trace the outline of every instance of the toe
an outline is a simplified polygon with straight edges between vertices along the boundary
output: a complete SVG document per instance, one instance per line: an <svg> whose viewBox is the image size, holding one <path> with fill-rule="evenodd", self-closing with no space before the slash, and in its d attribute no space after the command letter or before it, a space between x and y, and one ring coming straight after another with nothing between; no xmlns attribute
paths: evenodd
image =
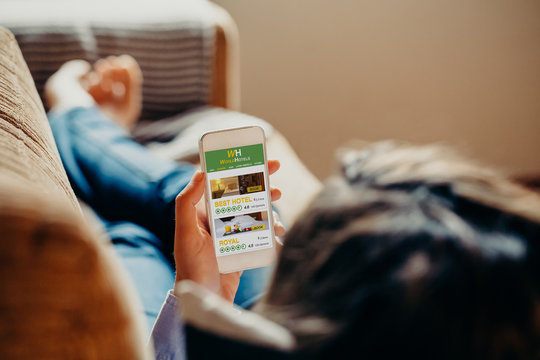
<svg viewBox="0 0 540 360"><path fill-rule="evenodd" d="M128 71L132 82L137 85L142 83L142 72L136 60L131 56L125 54L118 57L119 64Z"/></svg>
<svg viewBox="0 0 540 360"><path fill-rule="evenodd" d="M94 67L95 72L101 75L103 75L109 72L112 67L111 62L108 57L103 59L100 59L95 62Z"/></svg>

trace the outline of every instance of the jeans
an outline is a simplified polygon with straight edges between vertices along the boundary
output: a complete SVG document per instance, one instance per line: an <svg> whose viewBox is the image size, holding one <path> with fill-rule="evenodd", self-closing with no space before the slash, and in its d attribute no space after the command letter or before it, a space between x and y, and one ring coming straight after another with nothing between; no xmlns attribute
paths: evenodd
<svg viewBox="0 0 540 360"><path fill-rule="evenodd" d="M127 132L108 119L97 107L89 108L76 108L62 114L48 113L50 124L66 172L75 194L96 212L112 242L115 250L133 280L141 301L148 326L152 328L168 290L173 288L175 276L173 252L174 244L175 197L188 183L195 169L191 164L174 162L156 157L144 147L134 141ZM270 270L266 268L244 271L235 300L239 306L249 307L261 296L268 281Z"/></svg>

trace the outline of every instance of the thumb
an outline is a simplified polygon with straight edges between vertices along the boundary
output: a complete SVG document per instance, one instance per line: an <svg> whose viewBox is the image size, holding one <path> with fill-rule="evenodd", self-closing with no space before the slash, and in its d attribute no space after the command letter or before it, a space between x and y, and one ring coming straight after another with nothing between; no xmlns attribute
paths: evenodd
<svg viewBox="0 0 540 360"><path fill-rule="evenodd" d="M203 196L205 187L205 177L203 172L197 171L193 176L190 182L180 193L176 198L176 223L178 228L187 227L193 227L197 222L197 214L196 205Z"/></svg>

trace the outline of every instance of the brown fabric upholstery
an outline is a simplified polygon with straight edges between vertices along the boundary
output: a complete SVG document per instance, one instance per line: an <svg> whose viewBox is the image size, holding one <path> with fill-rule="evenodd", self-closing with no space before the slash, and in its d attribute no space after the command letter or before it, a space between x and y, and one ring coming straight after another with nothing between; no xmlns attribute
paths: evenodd
<svg viewBox="0 0 540 360"><path fill-rule="evenodd" d="M1 176L0 181L0 267L0 284L2 291L0 298L0 359L150 359L150 354L145 353L145 333L136 313L137 298L129 287L129 283L107 245L94 239L91 232L82 221L81 217L63 202Z"/></svg>
<svg viewBox="0 0 540 360"><path fill-rule="evenodd" d="M82 218L80 210L63 168L41 103L27 67L12 34L0 27L0 292L0 359L145 359L150 357L145 348L145 334L136 315L138 301L124 272L106 244L96 240Z"/></svg>
<svg viewBox="0 0 540 360"><path fill-rule="evenodd" d="M72 207L78 211L79 207L64 170L41 102L21 52L12 34L4 28L0 28L0 173L22 182L43 193L50 194L69 202Z"/></svg>

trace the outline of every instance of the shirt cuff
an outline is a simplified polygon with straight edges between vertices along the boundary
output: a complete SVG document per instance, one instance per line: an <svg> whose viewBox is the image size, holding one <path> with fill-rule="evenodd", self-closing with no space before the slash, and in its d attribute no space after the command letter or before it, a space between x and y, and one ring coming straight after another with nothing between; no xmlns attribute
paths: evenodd
<svg viewBox="0 0 540 360"><path fill-rule="evenodd" d="M151 340L153 343L156 359L161 360L182 359L186 359L185 346L185 336L181 317L178 312L178 299L174 294L170 289L164 302L151 333Z"/></svg>

